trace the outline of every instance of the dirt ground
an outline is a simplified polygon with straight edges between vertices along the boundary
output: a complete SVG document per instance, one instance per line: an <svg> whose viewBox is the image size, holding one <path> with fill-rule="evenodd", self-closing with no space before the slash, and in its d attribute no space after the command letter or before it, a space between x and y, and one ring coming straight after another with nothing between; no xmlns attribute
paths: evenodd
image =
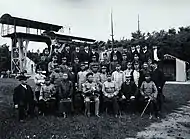
<svg viewBox="0 0 190 139"><path fill-rule="evenodd" d="M19 123L16 118L16 111L14 111L13 106L12 99L13 89L19 82L9 79L0 79L0 135L1 139L23 139L27 138L38 139L100 139L114 139L137 138L183 138L181 137L188 138L190 129L189 116L190 108L187 106L190 99L189 89L190 91L190 85L165 85L164 92L166 97L166 101L164 105L163 118L160 120L153 119L151 120L148 119L148 115L144 115L141 119L139 113L133 115L129 113L123 113L121 117L116 119L111 115L101 114L101 118L92 117L88 118L82 115L83 114L71 116L65 119L53 116L39 117L38 118L28 119L23 123ZM30 85L34 86L34 82L30 80L29 83Z"/></svg>

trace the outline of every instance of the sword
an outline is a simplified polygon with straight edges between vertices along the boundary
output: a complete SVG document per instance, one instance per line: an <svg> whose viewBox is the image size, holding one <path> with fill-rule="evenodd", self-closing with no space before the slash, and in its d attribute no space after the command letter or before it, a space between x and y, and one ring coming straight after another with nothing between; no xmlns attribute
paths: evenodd
<svg viewBox="0 0 190 139"><path fill-rule="evenodd" d="M141 114L141 118L144 114L144 113L146 110L151 101L151 99L149 99L148 102L143 111Z"/></svg>

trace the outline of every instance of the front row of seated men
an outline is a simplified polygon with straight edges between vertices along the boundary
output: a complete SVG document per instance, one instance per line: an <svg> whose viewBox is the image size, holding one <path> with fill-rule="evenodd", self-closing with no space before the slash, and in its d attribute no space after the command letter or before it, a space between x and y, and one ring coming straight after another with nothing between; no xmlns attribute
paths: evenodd
<svg viewBox="0 0 190 139"><path fill-rule="evenodd" d="M83 97L85 106L85 115L90 116L91 101L95 103L95 115L99 118L99 109L101 102L103 107L107 107L108 103L112 106L115 117L117 117L120 111L120 102L135 102L135 109L142 104L146 104L147 101L151 101L150 105L150 119L153 113L157 116L157 112L156 103L158 92L155 83L151 80L150 73L145 73L145 82L144 80L139 90L135 83L131 81L131 76L126 74L125 78L125 82L123 82L120 89L118 88L116 83L111 80L111 76L109 73L107 76L107 81L100 85L94 81L93 73L91 72L86 74L87 81L82 84L82 92L81 96ZM49 78L46 78L44 83L41 88L39 96L39 99L37 103L39 110L42 114L46 114L49 111L56 111L60 115L65 117L69 110L73 110L74 103L73 99L74 95L74 86L72 82L68 80L68 73L63 73L62 79L57 86L51 85ZM33 116L34 116L34 109L36 105L34 99L34 95L32 90L30 86L26 84L26 77L22 75L18 78L21 82L20 85L15 88L14 91L13 99L15 107L19 112L19 120L22 121L27 114ZM127 103L125 103L124 108Z"/></svg>

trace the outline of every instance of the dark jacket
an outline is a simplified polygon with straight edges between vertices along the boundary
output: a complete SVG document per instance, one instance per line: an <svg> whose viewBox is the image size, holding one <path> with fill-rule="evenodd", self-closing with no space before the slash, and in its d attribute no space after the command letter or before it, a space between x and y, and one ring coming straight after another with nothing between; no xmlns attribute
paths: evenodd
<svg viewBox="0 0 190 139"><path fill-rule="evenodd" d="M152 53L148 50L144 53L143 54L143 50L140 55L140 60L143 62L147 62L150 57L152 60Z"/></svg>
<svg viewBox="0 0 190 139"><path fill-rule="evenodd" d="M125 81L123 84L122 82L120 93L121 97L123 95L127 98L125 99L130 99L131 96L135 96L136 97L138 92L137 89L137 87L134 82L130 82L130 83L128 86Z"/></svg>
<svg viewBox="0 0 190 139"><path fill-rule="evenodd" d="M113 50L110 55L110 60L112 63L113 59L113 55L116 54L117 56L117 57L119 64L122 60L122 54L118 51L115 53Z"/></svg>
<svg viewBox="0 0 190 139"><path fill-rule="evenodd" d="M93 53L91 51L90 55L90 59L92 62L92 58L95 54L96 58L96 61L99 61L99 54L97 52Z"/></svg>
<svg viewBox="0 0 190 139"><path fill-rule="evenodd" d="M20 84L19 86L15 87L14 91L13 98L14 105L23 106L28 105L26 104L30 104L34 102L34 94L31 87L28 85L26 85L27 89L26 89Z"/></svg>
<svg viewBox="0 0 190 139"><path fill-rule="evenodd" d="M58 99L62 99L71 98L71 97L73 93L73 85L71 81L67 80L68 81L61 81L59 84L58 89L59 87L58 92Z"/></svg>
<svg viewBox="0 0 190 139"><path fill-rule="evenodd" d="M165 80L164 73L157 68L156 70L152 72L151 76L152 80L155 84L158 89L160 86L160 89L162 89L165 83Z"/></svg>
<svg viewBox="0 0 190 139"><path fill-rule="evenodd" d="M62 58L64 55L67 59L67 62L71 62L71 52L70 51L66 52L68 51L64 51L63 54Z"/></svg>
<svg viewBox="0 0 190 139"><path fill-rule="evenodd" d="M90 50L87 54L85 51L82 51L81 54L81 61L80 59L81 62L88 61L88 63L91 59L91 54Z"/></svg>
<svg viewBox="0 0 190 139"><path fill-rule="evenodd" d="M79 52L73 51L71 55L71 62L74 63L74 59L77 57L79 60L80 62L81 60L81 55L82 55L80 51Z"/></svg>

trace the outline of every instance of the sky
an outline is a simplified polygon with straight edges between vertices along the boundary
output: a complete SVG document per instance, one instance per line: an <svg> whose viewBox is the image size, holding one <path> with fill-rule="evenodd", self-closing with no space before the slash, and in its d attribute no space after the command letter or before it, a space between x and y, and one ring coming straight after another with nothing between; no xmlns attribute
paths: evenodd
<svg viewBox="0 0 190 139"><path fill-rule="evenodd" d="M131 32L135 32L137 29L137 25L138 13L140 18L140 30L143 32L147 32L158 31L162 29L167 30L172 27L177 28L181 26L190 26L190 20L189 16L190 10L190 0L0 0L0 11L1 15L8 13L13 16L28 19L49 23L64 26L70 26L71 30L70 35L78 36L83 37L106 41L111 38L110 16L111 8L113 12L114 28L114 38L119 40L124 37L129 39L131 36ZM38 43L30 42L28 49L36 51L38 49L42 50L47 45L43 43ZM0 44L6 43L11 46L10 39L0 37ZM66 32L68 35L68 28Z"/></svg>

